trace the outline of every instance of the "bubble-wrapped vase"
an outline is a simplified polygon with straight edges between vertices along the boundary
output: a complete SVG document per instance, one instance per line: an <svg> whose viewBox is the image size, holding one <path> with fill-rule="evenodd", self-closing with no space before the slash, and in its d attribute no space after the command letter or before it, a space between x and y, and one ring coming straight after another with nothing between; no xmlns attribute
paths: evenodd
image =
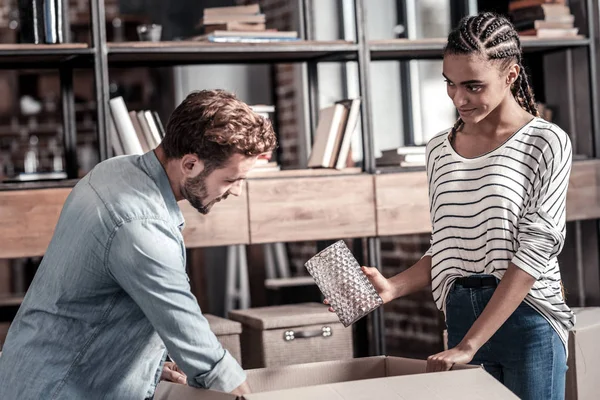
<svg viewBox="0 0 600 400"><path fill-rule="evenodd" d="M381 305L383 301L371 283L363 272L359 264L344 242L340 240L318 253L304 264L323 294L335 311L340 321L346 328Z"/></svg>

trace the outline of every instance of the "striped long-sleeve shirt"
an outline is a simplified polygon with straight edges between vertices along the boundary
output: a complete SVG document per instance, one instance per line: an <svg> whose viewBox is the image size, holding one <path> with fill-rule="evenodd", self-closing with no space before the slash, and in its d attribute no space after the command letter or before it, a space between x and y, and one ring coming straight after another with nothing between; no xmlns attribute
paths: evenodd
<svg viewBox="0 0 600 400"><path fill-rule="evenodd" d="M558 127L540 118L535 118L513 134L501 147L478 157L467 159L455 152L448 139L448 130L437 135L427 144L427 169L432 230L431 246L426 255L432 256L432 286L434 299L439 309L445 312L446 297L455 279L474 274L491 274L501 279L511 262L535 278L536 282L524 300L547 319L566 345L568 335L567 330L574 326L574 315L564 301L561 291L561 279L557 257L563 246L565 235L566 196L571 166L572 152L570 140L566 133Z"/></svg>

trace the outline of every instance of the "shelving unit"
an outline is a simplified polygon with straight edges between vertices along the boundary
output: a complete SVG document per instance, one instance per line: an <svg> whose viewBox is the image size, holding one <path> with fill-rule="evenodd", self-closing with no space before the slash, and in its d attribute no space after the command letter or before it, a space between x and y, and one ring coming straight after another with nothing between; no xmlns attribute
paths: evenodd
<svg viewBox="0 0 600 400"><path fill-rule="evenodd" d="M310 111L306 125L314 129L318 107L317 62L357 62L362 109L361 113L364 162L361 169L254 172L248 181L244 195L222 203L206 216L200 215L183 201L182 209L186 219L185 239L187 247L194 247L304 240L332 240L338 238L366 238L367 252L364 262L381 267L379 236L426 233L430 230L425 170L376 169L373 137L369 67L371 62L387 60L441 59L445 40L402 40L368 41L364 10L367 0L354 0L357 42L308 40L290 43L246 44L218 44L194 42L127 43L106 43L103 1L91 1L92 47L79 44L55 46L32 45L0 46L0 68L60 68L61 74L65 155L69 178L76 178L77 164L75 147L77 135L75 123L72 81L73 68L86 67L94 70L97 113L98 150L100 161L109 157L111 145L106 129L109 116L108 67L168 66L216 63L242 64L261 63L305 63L308 71L307 107ZM0 185L0 258L41 256L47 247L62 206L76 180ZM573 220L600 219L600 159L574 163L569 194L568 219ZM595 49L597 37L549 40L523 39L523 47L527 53L551 53L587 49L589 56L591 121L596 157L600 155ZM372 347L375 354L384 354L382 313L378 310L371 319ZM306 0L300 0L303 38L311 39ZM587 0L588 11L599 5L597 1ZM595 32L591 15L587 31Z"/></svg>

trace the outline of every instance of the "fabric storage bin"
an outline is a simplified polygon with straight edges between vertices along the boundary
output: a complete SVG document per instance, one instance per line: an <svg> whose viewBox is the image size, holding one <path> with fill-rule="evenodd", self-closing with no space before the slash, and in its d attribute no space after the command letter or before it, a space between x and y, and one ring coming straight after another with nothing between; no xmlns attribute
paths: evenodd
<svg viewBox="0 0 600 400"><path fill-rule="evenodd" d="M243 367L247 369L336 360L349 359L353 357L352 329L343 327L335 313L329 312L326 306L318 303L305 303L301 304L266 307L231 311L228 318L240 322L243 326L241 339Z"/></svg>
<svg viewBox="0 0 600 400"><path fill-rule="evenodd" d="M203 314L209 324L211 329L223 347L230 352L233 357L241 364L242 360L240 340L240 335L242 332L242 325L238 322L233 321L223 318L208 314Z"/></svg>

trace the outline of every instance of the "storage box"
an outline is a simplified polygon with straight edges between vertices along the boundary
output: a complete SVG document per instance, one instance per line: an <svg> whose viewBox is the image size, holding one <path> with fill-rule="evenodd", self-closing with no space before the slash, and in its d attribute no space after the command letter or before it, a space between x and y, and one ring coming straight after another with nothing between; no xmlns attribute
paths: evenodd
<svg viewBox="0 0 600 400"><path fill-rule="evenodd" d="M569 332L569 349L568 366L566 388L566 400L594 400L600 398L600 307L594 307L590 308L573 308L576 315L576 323L574 328Z"/></svg>
<svg viewBox="0 0 600 400"><path fill-rule="evenodd" d="M348 359L353 357L352 328L344 328L335 314L328 311L327 307L319 303L304 303L300 304L237 310L229 313L229 318L242 323L243 327L241 338L242 356L243 365L245 369L280 366L313 362Z"/></svg>
<svg viewBox="0 0 600 400"><path fill-rule="evenodd" d="M492 399L499 400L518 399L514 394L481 368L473 366L457 366L452 371L436 373L425 373L426 361L389 357L372 357L366 358L297 365L275 368L248 370L248 381L253 393L236 399L257 400L344 400L389 399L415 400L432 399L450 399L471 400ZM197 389L184 385L160 382L154 400L235 400L236 396L216 391Z"/></svg>
<svg viewBox="0 0 600 400"><path fill-rule="evenodd" d="M223 347L230 352L233 357L241 364L242 362L240 335L242 331L242 327L241 323L222 318L208 314L203 314L209 323L211 329L218 339Z"/></svg>

